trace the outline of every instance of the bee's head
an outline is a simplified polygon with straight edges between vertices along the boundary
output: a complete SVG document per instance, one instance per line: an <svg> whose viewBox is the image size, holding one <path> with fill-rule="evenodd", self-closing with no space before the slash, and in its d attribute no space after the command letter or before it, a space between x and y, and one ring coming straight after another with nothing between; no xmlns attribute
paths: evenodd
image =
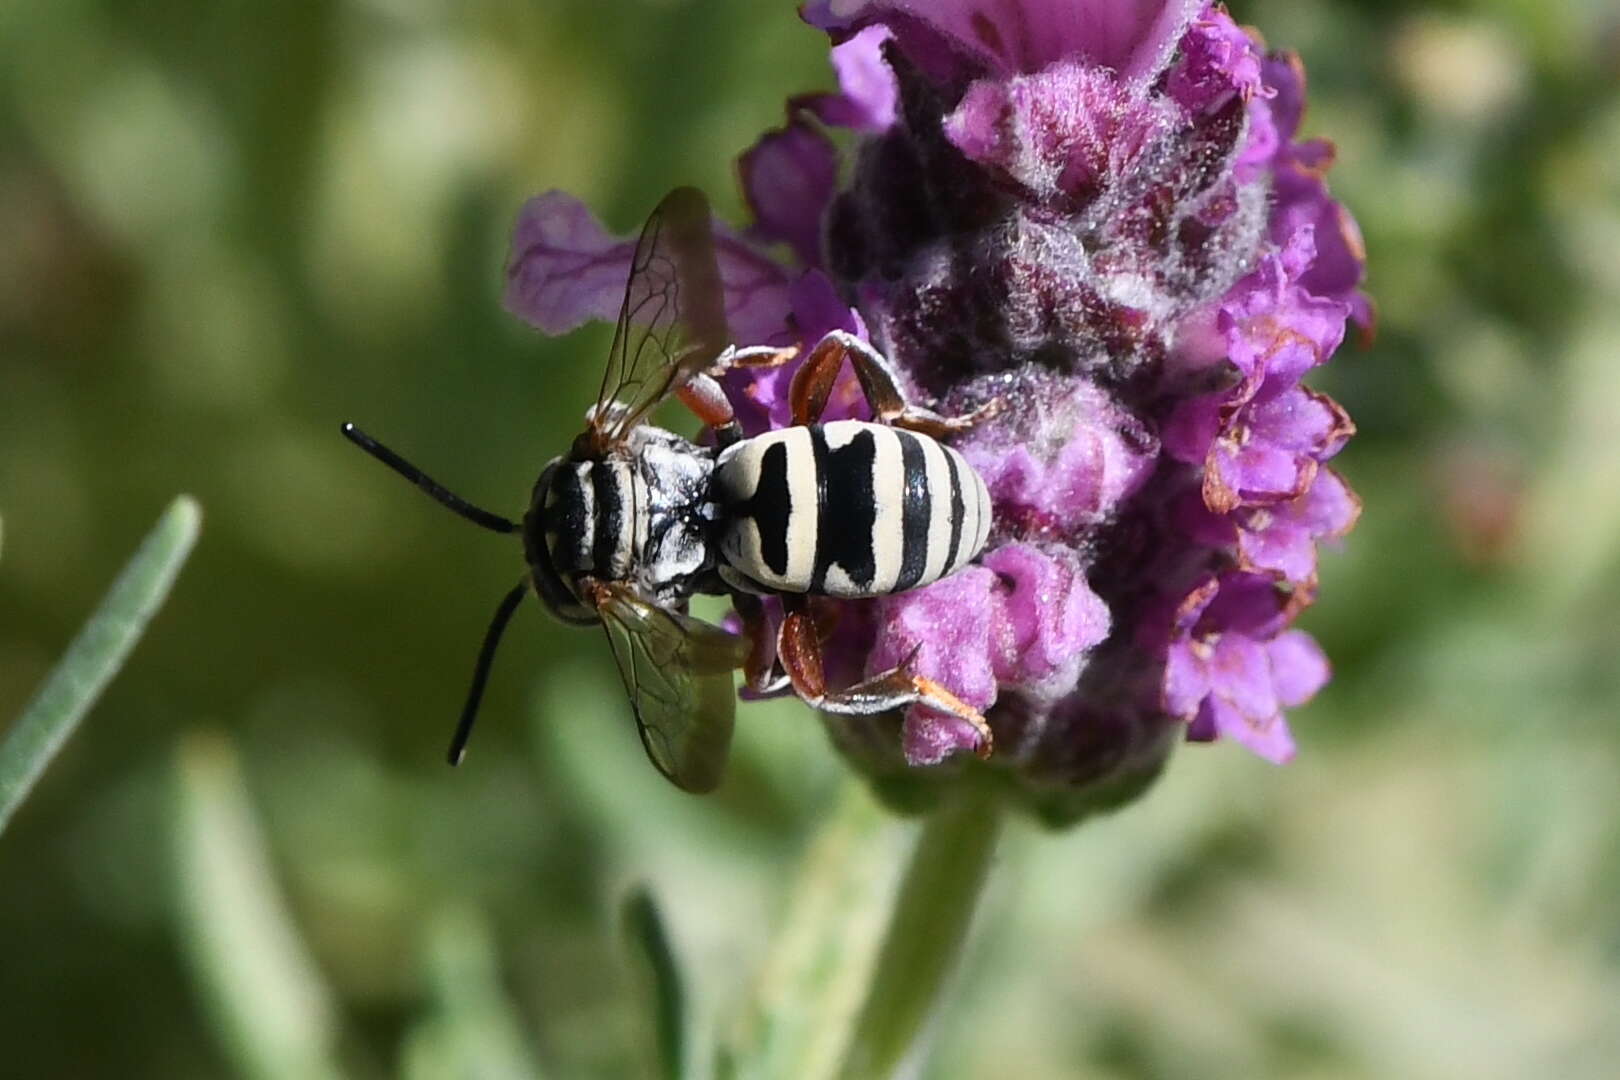
<svg viewBox="0 0 1620 1080"><path fill-rule="evenodd" d="M573 585L578 575L592 570L589 557L591 540L590 506L581 491L581 475L575 463L564 457L556 457L546 465L534 487L529 508L523 519L522 539L535 590L548 611L563 622L587 626L600 620L593 608L581 600Z"/></svg>

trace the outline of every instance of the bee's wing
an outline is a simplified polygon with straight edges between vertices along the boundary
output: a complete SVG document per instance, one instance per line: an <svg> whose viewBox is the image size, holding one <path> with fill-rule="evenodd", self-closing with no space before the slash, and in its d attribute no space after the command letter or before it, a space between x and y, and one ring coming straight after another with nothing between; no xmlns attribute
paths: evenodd
<svg viewBox="0 0 1620 1080"><path fill-rule="evenodd" d="M734 723L735 695L732 673L746 660L747 643L741 638L689 616L652 605L620 585L602 585L595 602L631 702L644 748L653 764L678 787L696 794L718 786L727 757Z"/></svg>
<svg viewBox="0 0 1620 1080"><path fill-rule="evenodd" d="M684 186L668 193L649 217L636 244L623 302L592 421L592 430L605 444L620 441L650 410L694 374L706 368L728 343L723 292L715 253L709 204L701 191Z"/></svg>

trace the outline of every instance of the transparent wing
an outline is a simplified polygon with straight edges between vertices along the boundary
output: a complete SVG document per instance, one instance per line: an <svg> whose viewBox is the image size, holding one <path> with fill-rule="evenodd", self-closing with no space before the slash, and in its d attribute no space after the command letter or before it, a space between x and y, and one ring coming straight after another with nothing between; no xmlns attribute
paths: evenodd
<svg viewBox="0 0 1620 1080"><path fill-rule="evenodd" d="M716 262L709 205L699 190L683 186L670 192L651 213L636 244L623 302L591 425L599 441L619 442L649 411L695 373L708 366L729 342L721 280Z"/></svg>
<svg viewBox="0 0 1620 1080"><path fill-rule="evenodd" d="M694 793L708 792L718 785L728 756L736 703L732 673L744 663L748 647L743 639L696 619L646 602L619 585L598 585L596 605L631 702L644 748L653 764L678 787Z"/></svg>

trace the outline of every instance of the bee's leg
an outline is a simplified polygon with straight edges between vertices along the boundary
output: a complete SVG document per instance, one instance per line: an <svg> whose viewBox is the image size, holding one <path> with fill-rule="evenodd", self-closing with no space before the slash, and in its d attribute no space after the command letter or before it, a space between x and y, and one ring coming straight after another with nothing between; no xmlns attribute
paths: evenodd
<svg viewBox="0 0 1620 1080"><path fill-rule="evenodd" d="M743 633L749 644L749 653L744 666L744 684L753 692L764 693L775 688L776 641L763 603L759 596L734 590L731 595L733 605L743 623Z"/></svg>
<svg viewBox="0 0 1620 1080"><path fill-rule="evenodd" d="M795 424L812 424L820 419L845 358L850 360L865 396L878 421L940 438L963 432L1002 411L1004 404L998 397L964 416L947 418L931 410L907 402L897 377L886 358L857 336L843 331L832 331L818 343L795 376L789 393Z"/></svg>
<svg viewBox="0 0 1620 1080"><path fill-rule="evenodd" d="M839 692L828 692L823 669L820 640L811 614L803 598L783 598L787 613L779 636L778 655L792 683L795 693L810 706L827 712L852 715L871 715L916 704L920 704L954 716L973 726L979 737L976 753L983 759L990 755L993 743L992 731L983 716L938 683L909 671L910 661Z"/></svg>
<svg viewBox="0 0 1620 1080"><path fill-rule="evenodd" d="M835 330L823 338L811 351L792 379L789 397L792 418L795 425L809 425L819 421L825 409L834 383L841 369L848 349L844 339L854 337Z"/></svg>
<svg viewBox="0 0 1620 1080"><path fill-rule="evenodd" d="M766 369L783 365L796 358L800 351L798 346L779 347L766 345L758 345L741 348L729 347L723 350L707 370L707 374L717 377L735 368L753 368Z"/></svg>
<svg viewBox="0 0 1620 1080"><path fill-rule="evenodd" d="M700 421L714 432L717 445L724 447L739 441L743 435L731 404L717 379L705 373L699 373L689 378L676 392L677 397Z"/></svg>
<svg viewBox="0 0 1620 1080"><path fill-rule="evenodd" d="M742 349L726 348L708 370L693 375L676 391L676 395L703 424L714 431L717 444L723 448L742 439L742 431L736 420L734 411L718 378L732 368L768 368L786 363L798 355L798 348L778 348L770 346L756 346Z"/></svg>

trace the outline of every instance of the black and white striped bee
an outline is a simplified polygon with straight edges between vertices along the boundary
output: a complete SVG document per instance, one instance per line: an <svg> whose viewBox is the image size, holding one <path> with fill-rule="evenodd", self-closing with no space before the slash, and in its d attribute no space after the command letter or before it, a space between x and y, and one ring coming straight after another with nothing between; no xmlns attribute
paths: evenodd
<svg viewBox="0 0 1620 1080"><path fill-rule="evenodd" d="M520 534L528 570L500 604L485 637L449 755L455 764L463 755L498 641L513 611L529 589L563 622L602 625L626 686L646 752L657 769L683 790L703 792L719 784L734 724L734 670L758 691L789 687L809 705L832 712L872 714L920 702L955 715L979 729L982 754L990 750L989 728L978 713L939 685L901 666L843 690L829 690L823 674L815 597L868 597L922 586L953 572L978 554L991 527L990 501L983 481L959 454L938 441L1000 408L998 402L954 420L907 403L886 360L855 336L834 332L811 350L790 384L793 425L745 439L717 378L730 368L786 364L798 350L730 346L707 199L694 189L680 187L661 200L640 234L600 393L570 451L544 466L521 524L467 503L349 423L343 434L453 511L492 531ZM818 423L846 357L850 361L877 420ZM654 407L672 395L688 406L715 435L708 447L644 422ZM729 595L745 626L741 637L689 616L686 602L697 593ZM773 634L761 597L780 596L784 616Z"/></svg>

